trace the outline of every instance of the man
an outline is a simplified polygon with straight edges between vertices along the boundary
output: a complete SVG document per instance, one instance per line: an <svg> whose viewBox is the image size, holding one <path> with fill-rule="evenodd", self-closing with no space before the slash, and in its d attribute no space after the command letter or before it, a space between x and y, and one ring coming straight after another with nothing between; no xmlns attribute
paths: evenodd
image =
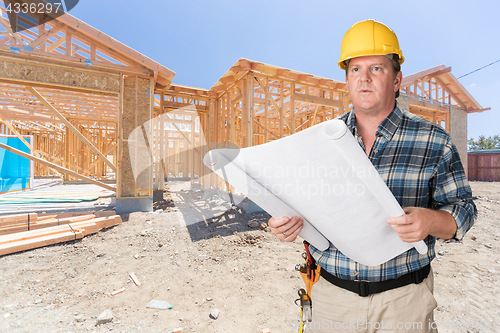
<svg viewBox="0 0 500 333"><path fill-rule="evenodd" d="M403 242L415 242L424 240L428 247L428 253L422 256L413 248L379 266L365 266L350 259L337 250L333 244L324 252L310 246L311 255L321 267L321 278L312 287L313 322L308 325L314 332L437 332L432 313L437 304L433 296L433 275L429 264L435 256L434 247L436 238L461 240L473 224L477 213L469 186L457 151L446 131L434 124L400 109L396 102L402 79L400 67L404 60L396 35L390 28L374 20L356 23L344 36L339 66L346 71L345 78L354 109L340 117L347 125L404 210L406 215L387 220ZM294 241L303 226L303 219L295 217L268 220L272 233L283 241Z"/></svg>

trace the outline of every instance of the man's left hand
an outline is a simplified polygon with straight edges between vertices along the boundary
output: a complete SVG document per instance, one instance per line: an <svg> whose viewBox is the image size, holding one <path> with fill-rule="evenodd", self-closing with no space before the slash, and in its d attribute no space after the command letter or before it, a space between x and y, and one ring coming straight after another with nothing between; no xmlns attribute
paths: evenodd
<svg viewBox="0 0 500 333"><path fill-rule="evenodd" d="M399 217L389 218L387 221L396 232L402 241L407 242L417 242L423 240L429 235L445 239L450 239L455 235L457 226L453 217L448 212L417 207L407 207L403 209L405 213L405 215Z"/></svg>

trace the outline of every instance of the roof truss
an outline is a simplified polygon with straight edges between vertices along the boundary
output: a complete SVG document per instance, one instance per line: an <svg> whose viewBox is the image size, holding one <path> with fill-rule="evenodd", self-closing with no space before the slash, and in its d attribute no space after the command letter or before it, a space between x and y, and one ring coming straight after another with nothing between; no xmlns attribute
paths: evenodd
<svg viewBox="0 0 500 333"><path fill-rule="evenodd" d="M451 72L451 67L447 67L443 65L440 65L405 77L404 76L401 87L401 92L410 97L417 98L419 103L435 109L447 110L451 106L460 108L466 110L468 113L479 112L490 110L490 108L482 108L481 106L454 76Z"/></svg>

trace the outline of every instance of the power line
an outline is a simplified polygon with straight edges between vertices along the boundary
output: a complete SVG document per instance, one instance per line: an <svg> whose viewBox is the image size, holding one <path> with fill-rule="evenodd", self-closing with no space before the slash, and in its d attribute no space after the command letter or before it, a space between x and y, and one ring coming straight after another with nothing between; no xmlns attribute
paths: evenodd
<svg viewBox="0 0 500 333"><path fill-rule="evenodd" d="M473 71L463 75L457 78L458 79L459 79L473 73L485 68L494 64L498 62L500 62L500 58L499 60L493 62L489 64L477 69Z"/></svg>

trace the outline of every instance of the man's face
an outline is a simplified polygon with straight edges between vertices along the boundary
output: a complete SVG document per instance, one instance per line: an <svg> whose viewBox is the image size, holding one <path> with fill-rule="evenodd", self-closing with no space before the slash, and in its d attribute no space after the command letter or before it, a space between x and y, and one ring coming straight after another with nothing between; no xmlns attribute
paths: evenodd
<svg viewBox="0 0 500 333"><path fill-rule="evenodd" d="M347 88L354 105L355 111L362 112L368 114L375 114L389 112L394 108L395 97L395 93L400 87L402 76L400 71L396 76L393 71L391 61L385 56L375 55L377 56L364 56L351 59L348 68L346 79Z"/></svg>

